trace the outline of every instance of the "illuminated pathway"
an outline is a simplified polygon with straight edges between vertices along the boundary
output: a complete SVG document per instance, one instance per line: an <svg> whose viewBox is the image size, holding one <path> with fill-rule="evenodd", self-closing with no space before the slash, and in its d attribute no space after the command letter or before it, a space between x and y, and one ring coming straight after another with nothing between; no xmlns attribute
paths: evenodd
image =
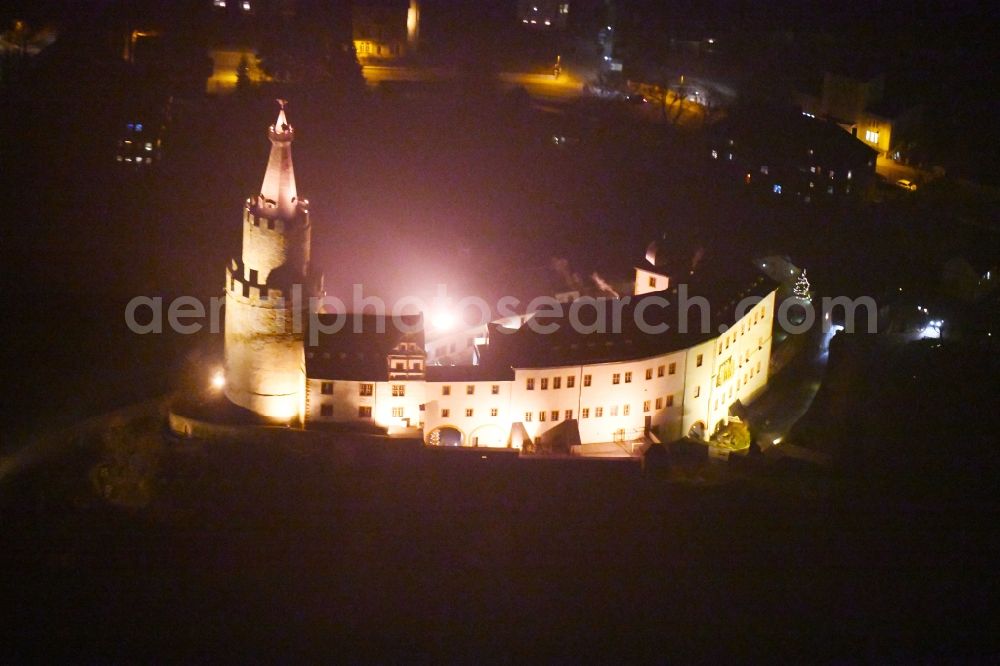
<svg viewBox="0 0 1000 666"><path fill-rule="evenodd" d="M767 391L747 407L750 422L757 430L757 441L763 451L773 445L774 439L784 438L792 427L810 407L824 377L829 355L829 343L836 331L836 325L824 334L819 327L807 333L804 346L790 362L775 375L769 378ZM793 340L786 340L784 344L791 344Z"/></svg>
<svg viewBox="0 0 1000 666"><path fill-rule="evenodd" d="M534 98L552 100L572 100L581 97L583 88L583 81L564 71L557 80L551 74L507 72L498 74L498 79L507 86L521 86ZM383 82L443 82L458 78L457 70L445 68L402 66L364 65L361 70L368 86L374 86Z"/></svg>

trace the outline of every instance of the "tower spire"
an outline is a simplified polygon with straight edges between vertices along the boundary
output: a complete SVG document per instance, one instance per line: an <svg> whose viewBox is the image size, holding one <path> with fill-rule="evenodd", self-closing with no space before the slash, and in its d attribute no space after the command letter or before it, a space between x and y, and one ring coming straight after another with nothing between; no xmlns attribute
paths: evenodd
<svg viewBox="0 0 1000 666"><path fill-rule="evenodd" d="M294 131L288 122L285 114L286 100L278 99L279 111L276 122L269 127L268 136L272 145L258 203L258 212L267 216L290 218L295 215L297 200L296 187L291 152L291 144L294 138Z"/></svg>

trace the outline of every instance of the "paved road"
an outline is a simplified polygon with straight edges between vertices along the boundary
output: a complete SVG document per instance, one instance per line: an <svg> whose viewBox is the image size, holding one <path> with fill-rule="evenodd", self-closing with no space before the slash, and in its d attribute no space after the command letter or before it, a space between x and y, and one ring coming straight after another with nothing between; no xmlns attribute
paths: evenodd
<svg viewBox="0 0 1000 666"><path fill-rule="evenodd" d="M581 97L583 89L583 81L565 70L558 79L547 73L503 72L498 75L499 81L510 87L521 86L534 98L543 100L560 101L568 101ZM383 82L434 82L445 81L457 78L459 72L453 68L374 65L364 65L361 70L368 86L374 86Z"/></svg>
<svg viewBox="0 0 1000 666"><path fill-rule="evenodd" d="M809 408L820 386L825 373L829 351L829 342L835 331L824 333L819 326L805 334L804 345L795 358L791 361L775 376L769 379L767 391L747 407L751 424L757 428L757 441L763 451L773 445L775 439L783 438L795 423ZM788 340L781 344L791 344L794 340Z"/></svg>

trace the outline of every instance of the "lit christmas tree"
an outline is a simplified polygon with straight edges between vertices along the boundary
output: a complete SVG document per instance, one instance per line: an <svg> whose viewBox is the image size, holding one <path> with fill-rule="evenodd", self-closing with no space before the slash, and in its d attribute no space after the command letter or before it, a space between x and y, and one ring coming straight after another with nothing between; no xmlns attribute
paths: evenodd
<svg viewBox="0 0 1000 666"><path fill-rule="evenodd" d="M806 274L806 270L804 268L803 270L797 279L793 289L794 296L806 302L810 302L810 284Z"/></svg>

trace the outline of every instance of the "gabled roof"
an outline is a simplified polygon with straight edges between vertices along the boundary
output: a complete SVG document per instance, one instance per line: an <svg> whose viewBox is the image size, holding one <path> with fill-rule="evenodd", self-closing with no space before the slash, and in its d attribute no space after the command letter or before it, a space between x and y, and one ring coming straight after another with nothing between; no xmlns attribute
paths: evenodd
<svg viewBox="0 0 1000 666"><path fill-rule="evenodd" d="M311 347L312 329L307 327L305 338L306 375L311 378L322 379L364 381L386 381L389 374L387 356L403 341L415 342L421 354L424 346L424 336L422 315L406 315L399 317L400 328L392 317L387 316L355 313L346 315L320 314L315 318L322 327L316 329L317 344ZM339 317L344 317L342 324L336 332L322 332L337 327Z"/></svg>
<svg viewBox="0 0 1000 666"><path fill-rule="evenodd" d="M490 364L488 365L472 365L430 366L426 367L426 379L430 382L454 382L499 381L510 381L514 379L514 372L511 367L498 364Z"/></svg>
<svg viewBox="0 0 1000 666"><path fill-rule="evenodd" d="M739 270L734 278L732 273L710 271L706 266L693 279L692 284L676 285L669 290L621 300L616 303L614 299L592 299L572 317L568 306L563 308L562 316L536 316L534 321L543 326L555 325L551 332L527 324L515 331L491 327L488 354L491 363L519 368L526 368L618 362L651 357L684 349L716 337L721 324L731 325L735 321L736 307L742 299L751 296L763 297L779 286L773 280L757 273L748 266L747 270ZM702 331L700 309L694 305L686 309L677 307L683 285L688 300L701 295L710 305L710 326ZM687 311L687 332L680 332L681 311ZM669 327L661 333L651 330L664 323ZM596 322L603 322L603 327L597 330ZM616 309L620 310L620 319L615 316ZM614 326L617 318L621 326Z"/></svg>

